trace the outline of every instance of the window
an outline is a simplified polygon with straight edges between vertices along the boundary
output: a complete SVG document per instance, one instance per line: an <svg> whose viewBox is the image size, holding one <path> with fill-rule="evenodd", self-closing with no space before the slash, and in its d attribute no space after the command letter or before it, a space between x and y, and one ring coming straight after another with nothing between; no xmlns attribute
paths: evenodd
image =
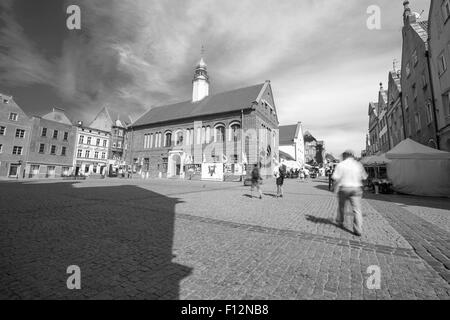
<svg viewBox="0 0 450 320"><path fill-rule="evenodd" d="M418 62L417 50L414 50L413 54L412 55L413 65L416 66Z"/></svg>
<svg viewBox="0 0 450 320"><path fill-rule="evenodd" d="M176 146L180 146L183 145L184 138L183 133L184 132L180 130L178 131L177 132L175 137L176 137L175 143L176 141Z"/></svg>
<svg viewBox="0 0 450 320"><path fill-rule="evenodd" d="M122 148L122 142L120 141L118 141L117 146L118 148Z"/></svg>
<svg viewBox="0 0 450 320"><path fill-rule="evenodd" d="M51 155L56 155L56 151L57 147L54 145L52 145L51 148L51 153L50 151Z"/></svg>
<svg viewBox="0 0 450 320"><path fill-rule="evenodd" d="M113 144L113 148L116 148L116 143L114 142Z"/></svg>
<svg viewBox="0 0 450 320"><path fill-rule="evenodd" d="M230 130L230 135L229 140L232 141L237 142L240 138L240 125L236 123L232 124L231 123Z"/></svg>
<svg viewBox="0 0 450 320"><path fill-rule="evenodd" d="M87 150L85 152L85 158L90 158L90 152L91 151Z"/></svg>
<svg viewBox="0 0 450 320"><path fill-rule="evenodd" d="M90 145L91 143L91 137L88 137L87 140L87 144Z"/></svg>
<svg viewBox="0 0 450 320"><path fill-rule="evenodd" d="M413 96L414 99L417 99L417 92L416 85L415 82L412 86Z"/></svg>
<svg viewBox="0 0 450 320"><path fill-rule="evenodd" d="M102 159L105 159L106 157L106 153L104 152L102 152Z"/></svg>
<svg viewBox="0 0 450 320"><path fill-rule="evenodd" d="M0 126L0 135L5 135L6 129L6 127L4 126Z"/></svg>
<svg viewBox="0 0 450 320"><path fill-rule="evenodd" d="M53 133L53 139L57 139L58 137L58 130L54 130Z"/></svg>
<svg viewBox="0 0 450 320"><path fill-rule="evenodd" d="M3 144L0 144L0 153L2 153L3 149Z"/></svg>
<svg viewBox="0 0 450 320"><path fill-rule="evenodd" d="M64 132L64 135L63 140L66 141L68 140L68 132Z"/></svg>
<svg viewBox="0 0 450 320"><path fill-rule="evenodd" d="M99 158L99 152L95 152L94 154L94 158L97 159Z"/></svg>
<svg viewBox="0 0 450 320"><path fill-rule="evenodd" d="M167 147L171 147L172 139L172 134L171 132L167 132L165 135L164 146Z"/></svg>
<svg viewBox="0 0 450 320"><path fill-rule="evenodd" d="M439 76L440 76L446 71L447 67L446 60L444 54L442 53L438 58L438 68Z"/></svg>
<svg viewBox="0 0 450 320"><path fill-rule="evenodd" d="M79 138L79 144L83 144L84 142L84 136L81 135Z"/></svg>
<svg viewBox="0 0 450 320"><path fill-rule="evenodd" d="M149 171L150 169L150 159L148 158L144 158L144 171Z"/></svg>
<svg viewBox="0 0 450 320"><path fill-rule="evenodd" d="M61 156L66 156L66 147L62 147L61 152Z"/></svg>
<svg viewBox="0 0 450 320"><path fill-rule="evenodd" d="M16 129L16 132L15 137L18 138L24 138L25 134L25 130L20 129Z"/></svg>
<svg viewBox="0 0 450 320"><path fill-rule="evenodd" d="M100 146L100 143L101 141L98 137L96 140L96 145L99 146Z"/></svg>
<svg viewBox="0 0 450 320"><path fill-rule="evenodd" d="M450 91L448 92L442 96L443 106L443 107L447 109L447 115L450 115Z"/></svg>
<svg viewBox="0 0 450 320"><path fill-rule="evenodd" d="M154 137L153 133L152 135L151 133L150 136L149 148L153 148L153 145L154 141L153 143Z"/></svg>
<svg viewBox="0 0 450 320"><path fill-rule="evenodd" d="M15 146L14 145L12 154L15 155L22 155L23 147L19 146Z"/></svg>
<svg viewBox="0 0 450 320"><path fill-rule="evenodd" d="M103 140L103 147L107 147L107 140Z"/></svg>
<svg viewBox="0 0 450 320"><path fill-rule="evenodd" d="M427 122L428 125L431 124L432 120L432 107L430 102L427 102L426 106L426 110Z"/></svg>
<svg viewBox="0 0 450 320"><path fill-rule="evenodd" d="M427 86L428 85L427 82L425 74L426 73L422 73L421 80L422 78L422 87L425 89Z"/></svg>
<svg viewBox="0 0 450 320"><path fill-rule="evenodd" d="M47 133L47 128L42 128L41 136L44 137L46 137Z"/></svg>
<svg viewBox="0 0 450 320"><path fill-rule="evenodd" d="M404 101L405 109L406 111L409 107L408 102L408 96L405 96Z"/></svg>
<svg viewBox="0 0 450 320"><path fill-rule="evenodd" d="M83 150L79 149L77 151L77 157L80 158L82 157L82 151Z"/></svg>
<svg viewBox="0 0 450 320"><path fill-rule="evenodd" d="M406 76L409 77L411 73L410 64L411 63L407 63L406 66Z"/></svg>
<svg viewBox="0 0 450 320"><path fill-rule="evenodd" d="M418 113L415 114L415 119L416 131L420 131L421 129L421 123L420 114Z"/></svg>
<svg viewBox="0 0 450 320"><path fill-rule="evenodd" d="M215 142L224 142L225 140L225 127L222 125L217 125L215 129Z"/></svg>
<svg viewBox="0 0 450 320"><path fill-rule="evenodd" d="M13 121L17 121L18 119L18 114L16 113L10 113L9 118L9 120Z"/></svg>
<svg viewBox="0 0 450 320"><path fill-rule="evenodd" d="M206 143L210 143L211 137L211 130L210 126L207 126L206 129Z"/></svg>
<svg viewBox="0 0 450 320"><path fill-rule="evenodd" d="M123 131L121 130L118 131L118 136L121 137L123 136Z"/></svg>
<svg viewBox="0 0 450 320"><path fill-rule="evenodd" d="M45 153L45 144L40 144L39 149L39 153L41 154Z"/></svg>

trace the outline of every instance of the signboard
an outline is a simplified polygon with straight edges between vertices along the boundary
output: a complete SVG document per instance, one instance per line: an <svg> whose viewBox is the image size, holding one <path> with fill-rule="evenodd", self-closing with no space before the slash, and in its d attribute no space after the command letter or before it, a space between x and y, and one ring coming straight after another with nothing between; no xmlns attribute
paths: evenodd
<svg viewBox="0 0 450 320"><path fill-rule="evenodd" d="M217 181L223 181L224 176L223 165L222 163L203 163L202 166L202 173L201 178L202 180Z"/></svg>

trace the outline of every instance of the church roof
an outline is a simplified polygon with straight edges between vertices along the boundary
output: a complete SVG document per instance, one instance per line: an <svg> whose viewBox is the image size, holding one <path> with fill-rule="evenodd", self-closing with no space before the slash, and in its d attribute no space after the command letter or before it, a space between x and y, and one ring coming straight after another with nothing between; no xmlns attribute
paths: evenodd
<svg viewBox="0 0 450 320"><path fill-rule="evenodd" d="M292 145L296 136L297 130L297 124L293 125L279 126L279 145Z"/></svg>
<svg viewBox="0 0 450 320"><path fill-rule="evenodd" d="M192 102L191 100L164 106L155 107L151 109L132 124L133 127L159 123L196 117L216 114L242 110L251 108L253 103L257 100L261 92L269 82L266 82L261 84L220 93L206 97L200 101L196 102Z"/></svg>
<svg viewBox="0 0 450 320"><path fill-rule="evenodd" d="M413 29L424 42L425 44L426 49L428 50L428 21L419 21L416 23L411 24L411 26Z"/></svg>

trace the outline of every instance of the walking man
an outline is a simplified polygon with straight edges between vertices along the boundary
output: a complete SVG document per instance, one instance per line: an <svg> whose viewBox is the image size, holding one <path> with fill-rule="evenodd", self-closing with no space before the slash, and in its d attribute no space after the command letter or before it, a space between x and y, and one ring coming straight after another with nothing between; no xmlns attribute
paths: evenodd
<svg viewBox="0 0 450 320"><path fill-rule="evenodd" d="M334 181L335 189L338 195L338 215L336 221L341 228L343 227L345 212L345 206L348 200L350 202L354 215L353 230L355 235L361 236L363 222L361 208L362 188L363 184L362 181L366 179L367 175L361 163L355 160L353 151L348 150L343 153L343 161L336 166L332 177Z"/></svg>

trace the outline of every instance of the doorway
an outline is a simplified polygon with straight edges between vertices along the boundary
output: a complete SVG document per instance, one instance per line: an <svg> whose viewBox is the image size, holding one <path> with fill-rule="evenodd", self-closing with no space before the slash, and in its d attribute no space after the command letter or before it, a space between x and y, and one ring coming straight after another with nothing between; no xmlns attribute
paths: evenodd
<svg viewBox="0 0 450 320"><path fill-rule="evenodd" d="M9 177L18 177L19 169L20 166L16 164L11 164L10 167L9 173Z"/></svg>

